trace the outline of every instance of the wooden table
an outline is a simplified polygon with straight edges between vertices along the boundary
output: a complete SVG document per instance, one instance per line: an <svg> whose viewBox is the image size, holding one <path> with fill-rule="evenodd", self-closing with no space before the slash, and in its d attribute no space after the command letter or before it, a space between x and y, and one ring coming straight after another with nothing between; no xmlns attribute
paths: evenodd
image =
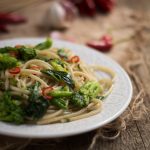
<svg viewBox="0 0 150 150"><path fill-rule="evenodd" d="M150 0L143 0L139 1L135 0L118 0L117 5L113 12L109 15L105 15L99 14L93 19L87 18L77 18L75 22L72 24L71 28L61 33L66 38L75 37L77 43L84 43L90 39L98 39L102 34L106 33L111 30L115 41L135 34L135 38L131 40L115 46L111 52L107 54L117 60L124 68L132 62L132 66L130 66L129 73L133 83L134 89L134 96L143 88L145 93L144 99L144 103L147 108L147 113L139 121L132 119L129 125L126 130L122 131L121 135L117 139L110 141L104 140L99 137L94 145L92 149L97 150L138 150L146 150L150 149L150 9ZM45 10L49 7L49 1L44 3L35 5L18 11L18 13L22 14L28 18L28 23L17 26L11 26L10 29L11 32L7 34L0 34L0 39L14 38L19 37L31 37L48 36L50 32L46 30L42 30L41 25ZM62 139L53 140L52 139L50 143L49 140L45 140L48 144L40 145L35 145L31 143L24 149L37 149L35 150L42 149L46 150L51 149L60 150L58 149L77 150L84 150L88 148L96 132L94 131L87 133ZM16 139L11 138L7 137L1 136L1 144L7 141L15 141ZM137 75L135 78L135 74Z"/></svg>

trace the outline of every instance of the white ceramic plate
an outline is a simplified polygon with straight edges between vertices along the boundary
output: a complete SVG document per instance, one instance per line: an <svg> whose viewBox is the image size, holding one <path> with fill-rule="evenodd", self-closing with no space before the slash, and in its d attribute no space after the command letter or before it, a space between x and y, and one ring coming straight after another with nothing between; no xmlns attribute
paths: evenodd
<svg viewBox="0 0 150 150"><path fill-rule="evenodd" d="M83 60L89 64L98 64L103 65L109 67L116 72L116 78L113 90L111 94L105 99L103 103L103 107L102 111L98 114L87 118L71 122L65 123L61 123L45 125L18 125L20 126L0 122L0 134L8 135L13 136L19 137L40 138L48 138L61 137L73 135L93 130L106 124L118 117L127 107L131 100L132 94L132 87L131 82L128 76L124 70L114 61L103 54L91 49L84 46L79 45L63 41L55 40L53 46L56 47L65 47L70 49L80 56ZM30 38L26 39L16 39L0 41L0 47L11 45L9 46L13 46L17 44L30 44L34 45L46 39L38 38Z"/></svg>

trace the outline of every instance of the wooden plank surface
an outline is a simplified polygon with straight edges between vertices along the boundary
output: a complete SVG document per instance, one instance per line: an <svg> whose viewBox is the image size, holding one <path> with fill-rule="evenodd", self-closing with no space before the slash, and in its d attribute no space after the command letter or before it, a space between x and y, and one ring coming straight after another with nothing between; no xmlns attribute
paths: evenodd
<svg viewBox="0 0 150 150"><path fill-rule="evenodd" d="M145 93L145 104L148 109L147 113L142 120L138 121L131 121L130 124L125 131L123 131L119 137L115 140L111 141L107 141L100 138L101 137L97 138L96 142L93 148L95 150L146 150L150 150L150 84L150 24L150 17L149 13L150 5L150 1L148 0L136 1L138 0L118 0L117 6L111 14L106 16L102 15L97 15L95 19L83 18L79 18L75 21L70 29L61 33L65 37L75 37L77 43L84 43L90 39L95 39L99 38L102 34L106 33L110 30L112 30L112 34L116 41L120 39L136 33L136 35L135 39L116 46L113 48L112 52L107 54L117 60L122 66L125 66L127 61L130 61L138 56L132 56L137 53L139 53L143 62L135 68L134 66L133 71L137 74L138 78L142 83ZM45 30L46 31L41 30L41 19L44 14L44 10L49 7L49 2L40 5L36 5L29 8L24 8L23 10L17 11L21 14L28 17L29 19L28 23L20 25L17 27L10 27L11 32L8 34L0 34L0 39L14 38L19 37L24 37L45 36L49 35L49 31ZM32 149L30 150L37 149L49 150L47 149L55 150L83 150L87 149L91 143L92 139L95 134L95 130L91 132L87 133L62 139L53 140L44 140L48 143L41 146L34 145L34 142L30 142L32 143L24 149ZM140 90L138 85L132 76L131 77L134 88L134 96ZM0 144L9 141L11 142L12 140L16 141L18 139L1 136L0 139L1 140ZM139 29L141 30L137 33L135 32ZM40 140L39 144L43 142Z"/></svg>

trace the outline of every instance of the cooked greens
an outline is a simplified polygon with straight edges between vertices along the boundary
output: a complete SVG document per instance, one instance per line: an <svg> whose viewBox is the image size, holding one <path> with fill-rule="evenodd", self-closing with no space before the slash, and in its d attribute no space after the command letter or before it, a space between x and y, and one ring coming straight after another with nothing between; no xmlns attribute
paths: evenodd
<svg viewBox="0 0 150 150"><path fill-rule="evenodd" d="M15 67L19 65L19 61L17 59L6 54L0 54L0 70L4 70L9 69Z"/></svg>
<svg viewBox="0 0 150 150"><path fill-rule="evenodd" d="M68 86L64 86L58 89L53 90L49 92L49 95L53 97L68 97L72 96L73 92L73 90L72 92Z"/></svg>
<svg viewBox="0 0 150 150"><path fill-rule="evenodd" d="M26 45L7 46L0 49L0 120L17 124L28 123L47 124L55 122L61 122L69 120L74 120L82 118L88 115L88 116L95 113L100 111L100 100L104 99L107 95L102 92L108 90L104 87L102 88L100 84L95 81L91 81L95 76L88 69L84 63L80 61L80 57L74 54L63 48L52 49L50 50L52 43L51 39L47 38L46 41L40 43L34 46ZM89 109L83 108L85 107ZM46 113L46 117L44 116ZM83 69L82 64L84 67Z"/></svg>
<svg viewBox="0 0 150 150"><path fill-rule="evenodd" d="M100 93L102 90L102 89L99 83L94 81L89 81L87 82L81 87L79 91L80 91L81 94L86 95L91 98L93 98L97 96L99 92Z"/></svg>
<svg viewBox="0 0 150 150"><path fill-rule="evenodd" d="M67 90L67 91L61 89L59 90L55 90L50 92L49 95L52 95L50 96L54 97L55 103L59 103L57 102L62 101L62 104L65 100L62 98L68 97L68 100L74 105L78 107L84 107L88 105L90 103L91 99L96 98L101 91L102 90L100 86L97 82L93 81L89 81L85 83L79 90L79 91L72 92ZM56 106L60 108L62 107L59 107L59 105ZM52 104L54 104L53 102Z"/></svg>
<svg viewBox="0 0 150 150"><path fill-rule="evenodd" d="M35 47L35 49L40 50L42 50L50 48L52 45L52 40L48 38L47 39L47 40L42 43L37 44Z"/></svg>
<svg viewBox="0 0 150 150"><path fill-rule="evenodd" d="M36 49L22 46L23 47L18 48L19 55L19 59L25 61L32 59L36 57Z"/></svg>
<svg viewBox="0 0 150 150"><path fill-rule="evenodd" d="M75 92L72 97L70 101L71 101L72 104L78 107L83 107L88 105L90 101L90 98L86 95L82 94L79 92Z"/></svg>
<svg viewBox="0 0 150 150"><path fill-rule="evenodd" d="M28 60L32 59L36 57L36 49L34 48L23 46L19 46L21 47L8 47L0 48L0 53L2 54L6 54L11 56L12 58L11 53L13 53L17 56L13 56L15 57L19 60L27 61Z"/></svg>
<svg viewBox="0 0 150 150"><path fill-rule="evenodd" d="M16 59L23 61L25 61L35 58L37 55L37 50L42 50L48 48L50 48L52 44L52 41L48 38L47 40L42 43L37 44L35 47L30 47L24 46L14 47L8 46L1 48L0 49L0 66L3 65L1 64L6 62L6 60L8 60L8 63L10 59L10 63L7 65L8 66L3 68L6 69L8 68L9 65L9 68L12 68L13 65L14 68L14 65L12 63L15 61L11 59L13 58ZM16 58L9 56L11 55L11 52L15 52L16 53L16 57L15 55ZM1 60L2 58L1 58L4 54L5 58L3 59L6 59L5 61L3 60ZM12 65L10 65L11 63ZM7 58L6 57L7 55Z"/></svg>
<svg viewBox="0 0 150 150"><path fill-rule="evenodd" d="M64 98L54 98L51 100L51 104L52 104L57 107L61 109L67 109L68 107L68 100Z"/></svg>
<svg viewBox="0 0 150 150"><path fill-rule="evenodd" d="M99 95L97 94L101 92L101 88L99 84L97 82L93 81L89 81L85 83L79 90L79 91L74 93L72 97L71 102L75 105L79 107L82 107L87 106L92 98L96 98L97 95Z"/></svg>
<svg viewBox="0 0 150 150"><path fill-rule="evenodd" d="M0 48L0 53L8 53L13 51L17 51L17 48L9 46L4 47Z"/></svg>
<svg viewBox="0 0 150 150"><path fill-rule="evenodd" d="M39 97L38 98L38 99L33 100L35 101L29 101L29 103L25 108L25 115L27 119L32 120L33 120L33 121L38 119L42 117L46 112L49 106L49 101L45 99L41 96Z"/></svg>
<svg viewBox="0 0 150 150"><path fill-rule="evenodd" d="M50 59L50 64L51 64L54 70L58 71L62 71L67 72L66 67L65 61L64 63L62 60L58 59L52 59L51 61Z"/></svg>
<svg viewBox="0 0 150 150"><path fill-rule="evenodd" d="M16 124L20 124L24 122L24 112L22 108L21 107L20 101L15 100L11 98L11 96L8 92L4 92L2 97L0 99L0 120L8 122L11 122Z"/></svg>
<svg viewBox="0 0 150 150"><path fill-rule="evenodd" d="M24 110L25 110L25 116L27 119L34 120L41 118L45 113L47 110L49 106L49 101L45 99L43 98L45 97L40 96L39 89L40 83L38 82L36 82L34 86L30 89L31 93L28 100L28 103Z"/></svg>
<svg viewBox="0 0 150 150"><path fill-rule="evenodd" d="M39 82L35 82L35 84L29 88L29 89L31 93L29 96L29 101L34 101L39 98L40 94L39 91L40 83Z"/></svg>
<svg viewBox="0 0 150 150"><path fill-rule="evenodd" d="M44 69L46 70L41 70L41 72L47 75L51 78L59 82L64 82L65 83L72 88L74 88L74 82L70 74L66 72L62 71L58 71L49 69Z"/></svg>
<svg viewBox="0 0 150 150"><path fill-rule="evenodd" d="M65 91L55 90L49 93L49 95L53 97L68 97L72 95L74 93L70 91Z"/></svg>

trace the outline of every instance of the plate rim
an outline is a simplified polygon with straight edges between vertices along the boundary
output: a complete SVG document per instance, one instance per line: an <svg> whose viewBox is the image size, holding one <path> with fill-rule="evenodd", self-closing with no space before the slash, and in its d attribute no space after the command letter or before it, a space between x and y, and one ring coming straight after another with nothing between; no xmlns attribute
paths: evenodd
<svg viewBox="0 0 150 150"><path fill-rule="evenodd" d="M109 118L101 123L93 125L90 128L83 130L80 131L80 130L73 132L69 132L64 134L50 135L37 135L30 133L30 135L23 134L19 133L11 133L7 131L4 131L0 130L0 134L9 136L13 137L28 138L51 138L66 137L74 135L80 134L91 131L108 123L112 121L121 115L125 110L128 106L132 99L133 91L132 83L126 71L122 68L120 64L119 64L114 60L108 56L100 52L95 51L94 49L90 48L88 48L89 49L94 50L97 54L100 53L103 57L107 58L107 60L111 61L115 66L119 68L122 72L126 78L128 82L130 91L128 98L120 111L117 112L113 117ZM25 40L25 41L32 40L43 40L46 38L42 37L39 38L35 37L32 37L28 38L12 38L8 39L0 40L0 43L5 42L9 43L14 41ZM87 50L87 48L87 47L83 45L70 42L64 40L52 39L55 41L68 43L74 45L78 45L80 47L85 47Z"/></svg>

